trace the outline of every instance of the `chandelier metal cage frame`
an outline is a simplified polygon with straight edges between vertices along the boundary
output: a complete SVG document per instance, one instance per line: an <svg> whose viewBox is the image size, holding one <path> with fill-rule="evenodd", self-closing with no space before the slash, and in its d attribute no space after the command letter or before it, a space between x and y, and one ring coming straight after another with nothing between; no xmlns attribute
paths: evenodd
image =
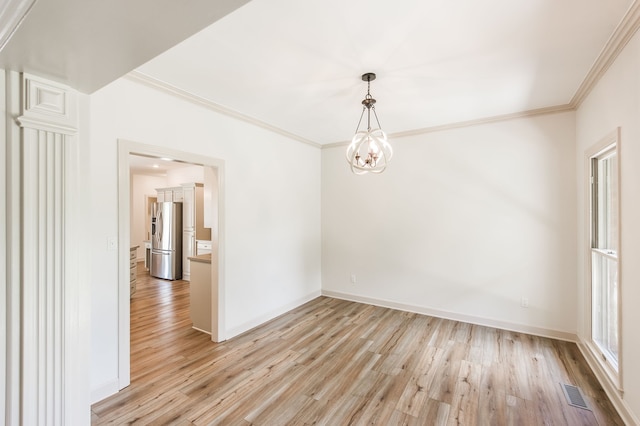
<svg viewBox="0 0 640 426"><path fill-rule="evenodd" d="M367 94L362 102L363 108L355 133L346 152L346 157L354 174L360 175L368 173L382 173L386 168L393 154L393 150L387 139L387 135L381 128L375 108L376 101L370 93L370 89L371 81L376 79L376 73L366 73L362 75L362 80L367 82ZM365 113L367 113L366 130L359 130ZM371 129L371 115L372 111L378 128Z"/></svg>

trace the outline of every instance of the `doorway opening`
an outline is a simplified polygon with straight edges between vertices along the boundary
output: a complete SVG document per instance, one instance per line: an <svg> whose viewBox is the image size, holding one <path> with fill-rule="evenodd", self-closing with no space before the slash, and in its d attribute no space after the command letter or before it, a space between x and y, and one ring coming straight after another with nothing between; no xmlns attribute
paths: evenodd
<svg viewBox="0 0 640 426"><path fill-rule="evenodd" d="M118 139L118 216L119 220L118 233L118 254L119 258L118 285L118 308L118 324L119 390L130 384L130 269L131 213L131 157L138 156L169 159L188 165L203 166L204 185L207 189L210 205L205 214L207 221L211 226L211 341L218 342L225 340L224 329L224 261L224 164L222 160L176 150ZM150 202L153 195L145 196L145 202Z"/></svg>

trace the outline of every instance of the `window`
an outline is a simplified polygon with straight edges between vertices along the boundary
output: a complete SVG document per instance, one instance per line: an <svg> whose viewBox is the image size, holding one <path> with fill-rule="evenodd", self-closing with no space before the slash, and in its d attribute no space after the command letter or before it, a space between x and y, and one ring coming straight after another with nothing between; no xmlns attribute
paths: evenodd
<svg viewBox="0 0 640 426"><path fill-rule="evenodd" d="M618 259L619 255L619 186L617 137L614 141L589 158L590 166L591 203L590 207L591 297L591 343L600 360L613 378L619 377L619 346L620 314L619 310L620 289Z"/></svg>

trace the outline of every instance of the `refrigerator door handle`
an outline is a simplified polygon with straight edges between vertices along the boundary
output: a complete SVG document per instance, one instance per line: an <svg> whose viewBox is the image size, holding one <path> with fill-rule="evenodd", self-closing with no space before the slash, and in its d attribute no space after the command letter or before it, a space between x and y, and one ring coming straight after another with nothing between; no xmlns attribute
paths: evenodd
<svg viewBox="0 0 640 426"><path fill-rule="evenodd" d="M158 223L157 232L157 240L158 246L161 240L162 242L162 232L163 228L162 221L162 209L159 209L157 219Z"/></svg>

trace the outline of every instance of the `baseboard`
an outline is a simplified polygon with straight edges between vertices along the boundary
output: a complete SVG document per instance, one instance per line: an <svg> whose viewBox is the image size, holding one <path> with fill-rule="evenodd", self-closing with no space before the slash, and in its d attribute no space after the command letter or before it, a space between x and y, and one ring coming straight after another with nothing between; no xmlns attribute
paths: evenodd
<svg viewBox="0 0 640 426"><path fill-rule="evenodd" d="M117 379L107 382L92 390L90 394L91 399L90 403L93 404L102 400L112 395L116 394L119 390L119 381Z"/></svg>
<svg viewBox="0 0 640 426"><path fill-rule="evenodd" d="M255 318L239 326L226 330L226 340L230 339L245 332L265 323L266 322L275 318L312 300L322 295L319 290L311 293L304 297L282 306L265 314Z"/></svg>
<svg viewBox="0 0 640 426"><path fill-rule="evenodd" d="M194 326L192 326L193 329L200 332L210 335L211 335L211 332L209 331L204 330Z"/></svg>
<svg viewBox="0 0 640 426"><path fill-rule="evenodd" d="M623 398L623 393L617 390L616 386L610 379L598 361L594 357L593 353L586 346L586 345L582 339L580 339L577 344L578 347L584 358L599 382L620 416L627 426L640 426L640 421L629 408L626 402Z"/></svg>
<svg viewBox="0 0 640 426"><path fill-rule="evenodd" d="M447 319L506 330L572 342L578 342L577 334L560 331L525 325L487 318L474 316L439 310L418 306L400 303L392 301L345 293L328 290L322 290L322 295L335 298L357 302L399 310L427 315L440 318Z"/></svg>

